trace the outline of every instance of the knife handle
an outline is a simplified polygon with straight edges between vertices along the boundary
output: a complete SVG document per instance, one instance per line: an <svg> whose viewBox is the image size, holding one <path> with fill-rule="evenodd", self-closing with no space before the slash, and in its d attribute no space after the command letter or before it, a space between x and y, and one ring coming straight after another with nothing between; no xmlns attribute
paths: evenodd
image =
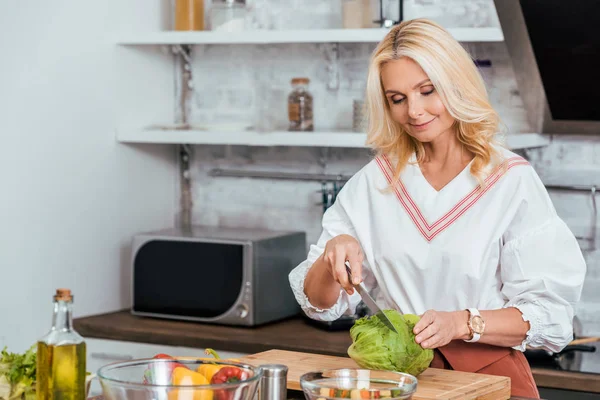
<svg viewBox="0 0 600 400"><path fill-rule="evenodd" d="M353 283L353 279L352 275L349 261L346 260L345 263L345 265L349 280L352 285L355 286Z"/></svg>

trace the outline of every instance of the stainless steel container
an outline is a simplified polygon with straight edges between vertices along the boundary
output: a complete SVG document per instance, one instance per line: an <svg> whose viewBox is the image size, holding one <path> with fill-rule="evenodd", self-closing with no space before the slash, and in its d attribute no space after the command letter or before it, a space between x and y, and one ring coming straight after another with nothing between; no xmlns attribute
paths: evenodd
<svg viewBox="0 0 600 400"><path fill-rule="evenodd" d="M288 367L280 364L266 364L259 367L263 371L263 375L261 379L259 391L259 400L287 400L287 377Z"/></svg>

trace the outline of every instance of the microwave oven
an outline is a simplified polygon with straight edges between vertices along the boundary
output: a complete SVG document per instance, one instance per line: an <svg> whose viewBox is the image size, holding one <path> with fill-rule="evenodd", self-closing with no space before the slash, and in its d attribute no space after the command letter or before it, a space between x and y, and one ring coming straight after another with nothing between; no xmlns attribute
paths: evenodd
<svg viewBox="0 0 600 400"><path fill-rule="evenodd" d="M287 232L258 229L215 227L211 226L194 226L188 229L176 228L137 234L133 237L131 262L132 274L132 304L131 313L135 315L229 325L254 326L296 315L301 311L288 281L289 272L306 258L306 232Z"/></svg>

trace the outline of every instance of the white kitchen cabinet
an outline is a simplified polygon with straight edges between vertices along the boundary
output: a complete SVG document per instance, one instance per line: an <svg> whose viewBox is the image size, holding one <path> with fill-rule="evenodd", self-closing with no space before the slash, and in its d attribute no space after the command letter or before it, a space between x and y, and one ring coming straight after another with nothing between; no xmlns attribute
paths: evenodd
<svg viewBox="0 0 600 400"><path fill-rule="evenodd" d="M164 353L173 356L210 357L204 353L205 348L195 348L179 346L173 346L145 343L124 341L89 338L85 338L87 350L86 370L95 374L101 367L112 363L144 358L150 358L159 353ZM222 359L231 358L239 358L247 355L246 353L234 352L223 349L214 349ZM96 395L101 393L101 388L97 379L93 380L90 390L90 395Z"/></svg>

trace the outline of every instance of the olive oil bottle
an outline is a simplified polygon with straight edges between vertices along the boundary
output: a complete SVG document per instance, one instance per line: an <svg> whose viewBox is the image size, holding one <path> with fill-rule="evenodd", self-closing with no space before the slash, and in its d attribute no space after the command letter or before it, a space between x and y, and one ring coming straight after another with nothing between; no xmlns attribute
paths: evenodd
<svg viewBox="0 0 600 400"><path fill-rule="evenodd" d="M86 400L86 345L84 339L73 329L72 320L73 297L69 289L58 289L54 298L54 307L52 327L48 333L37 342L37 350L36 395L37 400Z"/></svg>

